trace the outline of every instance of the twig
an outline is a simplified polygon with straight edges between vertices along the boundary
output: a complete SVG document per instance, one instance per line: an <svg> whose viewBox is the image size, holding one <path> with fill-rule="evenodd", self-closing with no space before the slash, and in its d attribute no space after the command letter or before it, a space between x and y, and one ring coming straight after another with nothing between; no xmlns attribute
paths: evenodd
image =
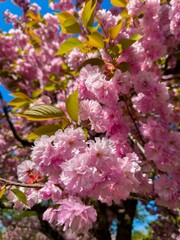
<svg viewBox="0 0 180 240"><path fill-rule="evenodd" d="M133 121L134 126L135 126L136 131L140 139L144 146L144 143L145 145L144 139L143 139L137 124L135 119L134 118L134 117L131 112L127 102L127 100L125 100L125 102L127 109L132 121Z"/></svg>
<svg viewBox="0 0 180 240"><path fill-rule="evenodd" d="M0 178L0 182L4 182L7 186L15 186L29 188L39 188L39 189L44 187L46 185L42 184L36 184L38 183L32 184L28 184L17 182L7 180L3 178ZM130 198L141 200L150 201L155 199L151 196L145 196L139 193L137 193L131 192L130 194Z"/></svg>
<svg viewBox="0 0 180 240"><path fill-rule="evenodd" d="M135 144L136 144L136 145L139 149L144 158L146 158L145 153L145 151L142 145L133 137L131 133L128 134L128 135L131 141Z"/></svg>
<svg viewBox="0 0 180 240"><path fill-rule="evenodd" d="M151 201L156 199L152 196L145 196L139 193L137 193L131 192L130 195L130 197L134 199L140 200Z"/></svg>
<svg viewBox="0 0 180 240"><path fill-rule="evenodd" d="M18 135L14 126L10 119L7 106L5 106L5 101L4 103L2 95L0 92L0 98L4 106L3 105L3 110L7 121L12 132L15 139L20 142L23 146L24 147L32 147L33 145L34 144L26 140L24 140Z"/></svg>
<svg viewBox="0 0 180 240"><path fill-rule="evenodd" d="M27 184L18 182L10 181L6 179L2 178L0 178L0 182L4 182L7 186L16 186L20 187L33 188L43 188L44 186L44 184L36 184L38 183L32 184Z"/></svg>

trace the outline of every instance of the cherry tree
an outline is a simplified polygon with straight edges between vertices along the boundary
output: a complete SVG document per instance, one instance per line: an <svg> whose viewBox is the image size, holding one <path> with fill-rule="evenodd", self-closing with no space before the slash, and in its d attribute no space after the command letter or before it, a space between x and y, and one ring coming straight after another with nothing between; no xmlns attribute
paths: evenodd
<svg viewBox="0 0 180 240"><path fill-rule="evenodd" d="M156 204L175 211L179 206L180 135L179 130L180 115L179 110L179 55L180 21L179 17L180 5L179 0L164 1L154 0L111 0L113 7L108 11L101 8L101 1L91 0L74 2L70 0L49 1L49 6L55 11L41 16L39 7L36 3L30 4L29 0L13 0L23 11L23 15L19 17L8 11L4 12L5 21L15 26L8 33L0 32L0 82L13 93L14 99L7 105L1 97L1 153L1 187L0 195L12 203L17 211L35 209L39 205L44 211L40 214L52 226L58 227L67 233L72 231L72 239L111 239L109 228L114 218L118 220L116 239L131 239L132 223L136 212L137 200L148 202L154 200ZM173 234L173 230L170 234L173 240Z"/></svg>

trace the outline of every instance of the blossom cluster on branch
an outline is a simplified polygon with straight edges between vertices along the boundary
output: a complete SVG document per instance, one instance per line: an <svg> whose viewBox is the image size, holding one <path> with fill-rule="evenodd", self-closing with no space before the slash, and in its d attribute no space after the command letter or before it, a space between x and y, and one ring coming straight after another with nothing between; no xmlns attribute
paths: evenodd
<svg viewBox="0 0 180 240"><path fill-rule="evenodd" d="M180 139L179 124L180 120L179 105L179 87L178 82L180 75L178 71L179 63L180 17L179 19L180 0L163 1L155 0L147 0L111 1L116 6L107 11L101 8L101 1L77 1L77 6L70 0L50 1L50 7L58 12L54 14L49 13L42 17L39 12L41 8L36 4L31 4L27 1L13 1L23 9L23 16L19 18L8 11L4 13L5 20L15 27L7 33L0 33L0 82L13 92L15 98L8 104L12 107L11 116L14 121L14 126L19 135L29 141L35 140L31 148L31 153L24 148L16 150L8 146L10 156L21 150L23 160L17 167L17 178L23 184L42 184L40 188L27 188L23 185L16 191L7 182L1 189L7 188L10 192L8 197L17 209L31 208L36 204L47 200L51 202L50 206L44 213L44 219L52 223L64 226L64 230L71 228L74 232L83 233L92 227L97 218L97 213L93 205L97 200L110 205L114 203L118 204L134 195L156 200L157 204L174 209L179 207L180 203L179 186L180 158ZM6 146L6 134L2 131L0 135L1 145ZM3 123L7 125L6 116L2 111ZM0 152L5 156L3 147Z"/></svg>

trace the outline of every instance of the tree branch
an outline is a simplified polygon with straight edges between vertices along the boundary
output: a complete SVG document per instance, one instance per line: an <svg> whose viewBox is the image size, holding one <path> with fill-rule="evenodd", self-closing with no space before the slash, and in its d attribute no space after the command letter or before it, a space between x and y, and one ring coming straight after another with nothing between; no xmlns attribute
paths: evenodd
<svg viewBox="0 0 180 240"><path fill-rule="evenodd" d="M24 140L18 135L14 126L10 119L8 112L8 110L7 106L4 106L3 109L4 113L10 128L13 134L13 135L17 141L19 141L23 146L24 147L30 146L31 148L33 145L34 144L26 140Z"/></svg>
<svg viewBox="0 0 180 240"><path fill-rule="evenodd" d="M130 140L135 144L136 144L136 145L140 151L144 158L146 158L145 153L144 147L133 137L131 133L128 134Z"/></svg>
<svg viewBox="0 0 180 240"><path fill-rule="evenodd" d="M135 128L140 140L141 140L141 141L144 146L145 142L141 134L138 126L135 119L134 118L133 114L132 114L129 106L127 102L127 99L125 99L125 103L130 117L133 123Z"/></svg>
<svg viewBox="0 0 180 240"><path fill-rule="evenodd" d="M6 184L8 186L16 186L20 187L33 188L43 188L44 186L44 184L36 184L38 183L32 184L27 184L18 182L10 181L6 179L2 178L0 178L0 182L2 182Z"/></svg>
<svg viewBox="0 0 180 240"><path fill-rule="evenodd" d="M32 184L28 184L17 182L7 180L3 178L0 178L0 182L2 182L6 184L8 186L15 186L29 188L42 188L46 185L44 184L36 184L38 183ZM141 200L149 201L154 200L154 197L150 196L145 196L139 193L130 192L132 193L130 193L130 198ZM62 187L61 190L63 190ZM58 186L59 188L59 185Z"/></svg>
<svg viewBox="0 0 180 240"><path fill-rule="evenodd" d="M130 198L133 199L139 200L150 201L155 200L155 198L154 197L150 195L151 196L145 196L139 193L137 193L131 192L130 194Z"/></svg>
<svg viewBox="0 0 180 240"><path fill-rule="evenodd" d="M13 124L10 119L8 111L8 107L6 106L1 93L0 91L0 98L3 104L3 111L5 115L7 121L12 132L15 139L21 143L23 147L32 147L33 145L34 144L26 140L24 140L18 135L16 130Z"/></svg>

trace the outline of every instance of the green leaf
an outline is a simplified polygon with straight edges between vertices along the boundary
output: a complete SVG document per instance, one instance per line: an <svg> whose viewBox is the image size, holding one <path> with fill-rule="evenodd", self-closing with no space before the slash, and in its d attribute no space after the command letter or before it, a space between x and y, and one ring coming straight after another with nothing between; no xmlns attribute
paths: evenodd
<svg viewBox="0 0 180 240"><path fill-rule="evenodd" d="M57 84L52 82L49 82L45 85L44 89L47 91L52 91L57 90L58 86Z"/></svg>
<svg viewBox="0 0 180 240"><path fill-rule="evenodd" d="M94 19L94 10L96 6L97 2L97 0L93 1L95 0L87 0L84 8L82 14L82 21L85 27L87 27L87 28L92 26Z"/></svg>
<svg viewBox="0 0 180 240"><path fill-rule="evenodd" d="M16 98L25 99L23 98L27 99L30 99L27 95L21 92L16 92L10 95Z"/></svg>
<svg viewBox="0 0 180 240"><path fill-rule="evenodd" d="M62 23L64 23L66 19L67 20L69 18L75 17L73 15L68 12L64 11L63 12L57 13L54 14L58 17L58 20Z"/></svg>
<svg viewBox="0 0 180 240"><path fill-rule="evenodd" d="M109 29L109 33L111 38L113 39L117 39L116 38L120 32L120 31L122 27L123 22L124 21L120 20L117 25Z"/></svg>
<svg viewBox="0 0 180 240"><path fill-rule="evenodd" d="M122 49L121 44L117 44L114 46L110 49L109 48L109 53L114 57L118 56L122 51Z"/></svg>
<svg viewBox="0 0 180 240"><path fill-rule="evenodd" d="M119 42L122 48L122 50L125 50L135 43L137 41L141 39L143 37L139 34L137 34L133 35L130 39L121 39Z"/></svg>
<svg viewBox="0 0 180 240"><path fill-rule="evenodd" d="M69 52L70 51L74 48L77 47L82 47L83 45L83 43L79 40L76 38L68 38L65 42L64 41L55 55L57 56L58 55L62 55Z"/></svg>
<svg viewBox="0 0 180 240"><path fill-rule="evenodd" d="M61 110L58 108L54 106L43 104L38 105L34 106L22 113L18 113L15 115L19 116L24 117L28 120L37 121L51 120L52 119L65 118L65 113Z"/></svg>
<svg viewBox="0 0 180 240"><path fill-rule="evenodd" d="M26 99L22 99L16 98L12 100L8 103L8 105L13 106L15 106L19 108L23 106L24 104L29 103L30 103L30 101Z"/></svg>
<svg viewBox="0 0 180 240"><path fill-rule="evenodd" d="M90 46L95 47L99 49L103 48L104 46L104 40L102 36L102 35L97 32L93 32L92 34L87 36L89 40L88 43Z"/></svg>
<svg viewBox="0 0 180 240"><path fill-rule="evenodd" d="M125 8L128 2L128 0L111 0L111 4L116 7Z"/></svg>
<svg viewBox="0 0 180 240"><path fill-rule="evenodd" d="M61 26L62 30L62 33L76 34L81 33L81 27L79 23L78 23L74 17L70 18L69 18L66 20L64 22Z"/></svg>
<svg viewBox="0 0 180 240"><path fill-rule="evenodd" d="M139 41L143 36L139 34L134 34L130 39L135 41Z"/></svg>
<svg viewBox="0 0 180 240"><path fill-rule="evenodd" d="M166 3L168 1L166 0L161 0L160 3L162 5Z"/></svg>
<svg viewBox="0 0 180 240"><path fill-rule="evenodd" d="M13 192L18 199L19 200L27 206L28 206L27 199L27 198L24 192L23 192L18 189L12 189L11 191Z"/></svg>
<svg viewBox="0 0 180 240"><path fill-rule="evenodd" d="M0 200L2 198L4 194L6 189L5 186L5 184L2 188L1 186L0 193Z"/></svg>
<svg viewBox="0 0 180 240"><path fill-rule="evenodd" d="M56 13L56 14L58 18L61 23L62 33L66 33L73 34L81 33L81 27L77 20L73 15L68 12L62 12L60 13Z"/></svg>
<svg viewBox="0 0 180 240"><path fill-rule="evenodd" d="M19 92L11 94L11 96L16 97L8 103L9 106L13 106L14 107L13 109L14 111L18 109L24 107L22 108L26 107L26 109L29 105L29 104L33 102L32 99L31 99L25 94L21 92Z"/></svg>
<svg viewBox="0 0 180 240"><path fill-rule="evenodd" d="M78 108L79 110L78 103L78 89L77 89L70 95L69 96L66 101L66 109L69 115L73 121L77 122L78 120Z"/></svg>
<svg viewBox="0 0 180 240"><path fill-rule="evenodd" d="M37 98L43 91L43 89L36 89L34 90L33 90L32 94L33 98Z"/></svg>
<svg viewBox="0 0 180 240"><path fill-rule="evenodd" d="M122 72L126 72L126 71L130 72L131 68L130 70L130 65L126 62L121 62L118 67L121 71Z"/></svg>
<svg viewBox="0 0 180 240"><path fill-rule="evenodd" d="M47 135L50 136L54 134L60 127L59 125L51 124L47 124L49 125L45 125L37 128L31 133L26 137L26 139L31 140L33 140L43 135Z"/></svg>
<svg viewBox="0 0 180 240"><path fill-rule="evenodd" d="M124 19L129 17L129 15L127 9L124 9L120 14L121 17L124 18Z"/></svg>
<svg viewBox="0 0 180 240"><path fill-rule="evenodd" d="M92 34L93 32L97 32L99 27L100 26L95 26L91 27L88 27L89 32Z"/></svg>
<svg viewBox="0 0 180 240"><path fill-rule="evenodd" d="M93 66L95 65L102 66L104 65L104 61L102 59L96 58L90 58L92 59L88 59L83 62L80 66L78 70L80 70L80 69L88 64L89 64Z"/></svg>
<svg viewBox="0 0 180 240"><path fill-rule="evenodd" d="M63 130L69 125L70 125L70 123L68 119L62 119L60 123L59 124L59 128Z"/></svg>

